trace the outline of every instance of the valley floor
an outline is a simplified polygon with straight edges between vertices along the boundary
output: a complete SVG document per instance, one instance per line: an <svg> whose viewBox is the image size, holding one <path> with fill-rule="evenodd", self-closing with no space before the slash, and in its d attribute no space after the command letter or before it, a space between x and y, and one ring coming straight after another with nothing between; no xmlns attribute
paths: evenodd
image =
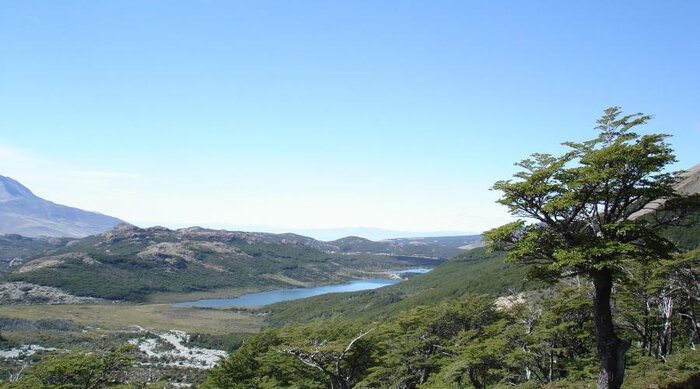
<svg viewBox="0 0 700 389"><path fill-rule="evenodd" d="M0 384L20 372L25 361L43 358L43 354L65 350L76 350L101 351L127 344L133 344L137 349L139 371L148 372L147 380L163 380L167 382L178 382L184 385L201 383L207 369L214 365L220 356L224 355L249 334L257 332L263 325L263 315L253 312L218 309L178 308L166 303L133 304L120 303L64 305L5 305L0 307L0 352Z"/></svg>
<svg viewBox="0 0 700 389"><path fill-rule="evenodd" d="M238 333L248 333L257 332L262 325L263 318L256 314L237 311L190 308L178 308L168 304L111 304L106 304L3 306L1 316L6 317L33 320L67 320L96 329L111 331L125 330L136 326L155 331L166 331L175 329L190 332L213 334Z"/></svg>

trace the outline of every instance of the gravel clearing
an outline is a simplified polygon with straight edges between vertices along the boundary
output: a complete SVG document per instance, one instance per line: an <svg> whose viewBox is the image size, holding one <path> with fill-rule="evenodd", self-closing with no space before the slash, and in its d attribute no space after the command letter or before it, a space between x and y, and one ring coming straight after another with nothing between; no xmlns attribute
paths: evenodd
<svg viewBox="0 0 700 389"><path fill-rule="evenodd" d="M140 351L144 353L150 358L155 358L159 359L158 365L204 369L208 369L214 367L219 360L228 354L224 351L194 347L190 348L183 344L188 340L189 335L183 331L172 330L162 334L158 334L158 338L145 338L133 339L129 342L136 346Z"/></svg>

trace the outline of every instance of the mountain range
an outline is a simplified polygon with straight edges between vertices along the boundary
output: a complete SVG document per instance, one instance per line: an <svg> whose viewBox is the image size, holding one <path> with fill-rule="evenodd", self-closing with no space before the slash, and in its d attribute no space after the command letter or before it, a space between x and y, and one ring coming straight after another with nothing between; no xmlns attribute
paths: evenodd
<svg viewBox="0 0 700 389"><path fill-rule="evenodd" d="M264 289L341 282L349 279L375 277L389 270L411 267L432 267L444 262L450 256L461 251L458 246L469 239L456 240L452 238L446 243L422 242L414 239L376 242L353 236L328 243L295 234L278 234L217 230L194 227L172 230L162 227L141 228L127 224L120 224L111 230L81 239L59 238L28 238L17 235L0 236L0 282L19 282L57 288L77 296L85 296L116 300L142 301L153 293L209 291L224 288L243 288Z"/></svg>
<svg viewBox="0 0 700 389"><path fill-rule="evenodd" d="M12 178L0 176L0 234L17 234L28 237L83 237L103 232L125 222L117 218L94 212L85 211L77 208L56 204L50 201L42 199L34 194L27 188Z"/></svg>

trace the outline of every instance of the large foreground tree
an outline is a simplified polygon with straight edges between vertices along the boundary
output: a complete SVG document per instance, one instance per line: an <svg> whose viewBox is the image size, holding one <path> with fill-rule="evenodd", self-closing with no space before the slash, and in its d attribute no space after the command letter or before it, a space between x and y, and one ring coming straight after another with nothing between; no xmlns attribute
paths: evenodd
<svg viewBox="0 0 700 389"><path fill-rule="evenodd" d="M509 208L511 214L522 219L487 232L485 238L493 250L508 250L510 260L532 264L536 275L549 279L580 276L588 277L594 285L594 320L596 332L596 343L600 364L599 388L618 388L622 385L629 343L616 335L612 317L610 298L614 283L625 278L625 264L635 261L643 264L667 258L675 251L674 244L658 235L659 225L675 222L690 203L697 202L697 197L681 196L672 189L678 178L677 174L664 172L676 160L663 134L639 135L632 129L649 121L650 116L641 114L623 115L618 107L607 108L597 123L598 136L590 141L563 143L569 150L562 155L536 154L516 164L523 170L514 175L515 180L498 181L493 188L504 193L499 202Z"/></svg>

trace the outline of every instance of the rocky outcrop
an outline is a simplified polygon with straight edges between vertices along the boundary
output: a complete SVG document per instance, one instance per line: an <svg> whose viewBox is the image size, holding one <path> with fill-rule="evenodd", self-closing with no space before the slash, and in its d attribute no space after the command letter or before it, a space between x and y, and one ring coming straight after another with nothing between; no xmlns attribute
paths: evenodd
<svg viewBox="0 0 700 389"><path fill-rule="evenodd" d="M67 293L57 288L46 286L42 286L24 282L8 282L6 283L0 283L0 305L48 304L78 304L97 303L104 302L104 300L90 297L75 296Z"/></svg>
<svg viewBox="0 0 700 389"><path fill-rule="evenodd" d="M678 176L678 180L674 187L677 192L683 195L696 195L700 194L700 164L698 164L684 171ZM666 201L666 199L658 199L647 204L645 208L638 211L631 215L629 219L636 219L649 214L663 208Z"/></svg>
<svg viewBox="0 0 700 389"><path fill-rule="evenodd" d="M34 271L40 269L57 267L69 260L77 260L86 265L95 266L102 264L100 262L83 253L77 252L75 253L70 253L54 256L50 256L44 257L30 261L22 265L18 270L19 273Z"/></svg>
<svg viewBox="0 0 700 389"><path fill-rule="evenodd" d="M680 180L675 187L678 192L685 194L696 194L700 193L700 164L698 164L685 171Z"/></svg>

